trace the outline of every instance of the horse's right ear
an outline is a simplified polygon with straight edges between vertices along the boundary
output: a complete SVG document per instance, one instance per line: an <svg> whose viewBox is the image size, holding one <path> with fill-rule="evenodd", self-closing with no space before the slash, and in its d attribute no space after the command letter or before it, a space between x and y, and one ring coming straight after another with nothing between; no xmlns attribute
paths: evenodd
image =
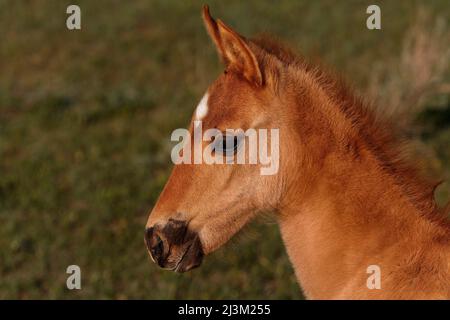
<svg viewBox="0 0 450 320"><path fill-rule="evenodd" d="M203 8L203 19L207 30L227 68L241 75L250 82L259 85L263 85L263 79L259 64L255 55L247 44L245 39L236 32L219 20L216 22L210 15L208 6L206 4Z"/></svg>

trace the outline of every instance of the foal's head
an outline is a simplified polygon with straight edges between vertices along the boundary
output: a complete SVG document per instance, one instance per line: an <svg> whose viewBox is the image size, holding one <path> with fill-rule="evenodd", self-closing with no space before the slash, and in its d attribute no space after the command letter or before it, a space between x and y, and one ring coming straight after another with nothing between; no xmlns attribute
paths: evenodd
<svg viewBox="0 0 450 320"><path fill-rule="evenodd" d="M276 91L277 85L267 69L270 58L256 45L238 34L219 20L212 19L206 6L202 14L208 32L226 66L224 73L208 88L194 112L189 128L191 137L200 120L203 132L212 128L224 133L220 141L213 141L217 152L221 148L224 155L224 164L189 164L183 163L175 165L170 177L148 219L145 239L153 261L161 267L179 272L187 271L199 265L204 254L210 253L225 243L258 212L276 209L280 200L283 173L261 175L262 163L251 163L249 147L251 143L249 136L225 134L227 129L268 129L270 134L270 129L280 128L280 112L274 113L274 108L280 104ZM230 157L236 160L241 151L245 160L244 164L229 164ZM192 136L189 152L194 159L195 140ZM267 146L270 155L274 141L270 139ZM282 152L287 148L279 146L279 160L283 158ZM206 140L199 142L206 150L209 144ZM270 64L276 64L275 60Z"/></svg>

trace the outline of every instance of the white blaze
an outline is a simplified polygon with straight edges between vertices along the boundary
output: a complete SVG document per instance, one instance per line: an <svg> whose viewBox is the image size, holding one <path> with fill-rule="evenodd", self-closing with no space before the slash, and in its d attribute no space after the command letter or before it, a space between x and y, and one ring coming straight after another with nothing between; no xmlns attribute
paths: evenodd
<svg viewBox="0 0 450 320"><path fill-rule="evenodd" d="M207 115L208 111L208 93L204 93L206 94L203 96L196 109L195 115L197 120L201 120Z"/></svg>

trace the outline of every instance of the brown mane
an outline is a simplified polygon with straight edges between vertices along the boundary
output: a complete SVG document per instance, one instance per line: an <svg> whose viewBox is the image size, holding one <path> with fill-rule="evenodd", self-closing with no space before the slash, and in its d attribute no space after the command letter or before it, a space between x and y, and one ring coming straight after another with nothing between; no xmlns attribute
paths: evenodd
<svg viewBox="0 0 450 320"><path fill-rule="evenodd" d="M365 146L369 149L379 162L381 168L392 176L405 195L423 216L450 229L450 224L446 216L450 211L450 202L443 208L439 208L435 201L434 194L435 190L443 181L436 182L423 177L421 173L421 168L413 165L404 152L409 142L395 134L395 128L390 121L377 112L376 108L354 92L353 88L349 87L342 77L331 71L319 61L309 62L303 57L297 54L287 45L269 35L261 35L250 40L264 52L257 57L263 64L266 59L265 55L274 56L285 65L299 69L312 76L316 83L320 85L333 101L339 106L341 111L352 124L352 130L357 130L358 136L363 139Z"/></svg>

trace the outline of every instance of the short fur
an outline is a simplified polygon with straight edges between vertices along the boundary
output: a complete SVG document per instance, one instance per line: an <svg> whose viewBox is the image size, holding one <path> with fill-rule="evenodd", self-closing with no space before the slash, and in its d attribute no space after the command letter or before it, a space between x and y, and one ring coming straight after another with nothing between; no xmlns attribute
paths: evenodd
<svg viewBox="0 0 450 320"><path fill-rule="evenodd" d="M433 195L435 185L422 178L414 167L401 156L400 145L386 121L380 119L336 77L330 75L321 68L309 64L275 41L266 39L248 40L221 22L215 22L206 6L203 15L207 30L226 66L226 71L208 89L208 114L203 120L203 128L280 128L280 171L275 176L260 176L258 165L176 165L147 223L147 227L164 226L171 219L186 221L191 231L196 232L201 243L201 253L209 254L224 244L253 217L260 212L270 210L276 212L282 236L300 284L309 299L450 299L450 224L443 209L437 207ZM371 264L379 266L381 271L381 289L368 289L368 268ZM175 257L181 257L187 245L171 251Z"/></svg>

